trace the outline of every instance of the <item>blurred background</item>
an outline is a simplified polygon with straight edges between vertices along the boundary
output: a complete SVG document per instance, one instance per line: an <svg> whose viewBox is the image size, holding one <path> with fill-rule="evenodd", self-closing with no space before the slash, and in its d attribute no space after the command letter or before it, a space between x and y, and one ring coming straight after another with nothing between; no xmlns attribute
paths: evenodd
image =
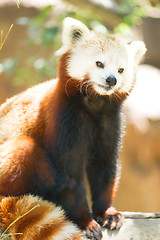
<svg viewBox="0 0 160 240"><path fill-rule="evenodd" d="M0 0L0 15L1 47L6 35L8 37L0 51L0 105L6 99L23 90L38 83L56 76L56 68L58 60L54 54L61 46L61 30L62 20L67 16L73 17L81 21L91 28L107 28L109 32L123 35L129 41L139 39L145 42L148 50L142 65L138 68L137 77L137 83L135 88L131 95L125 103L124 108L126 125L122 151L120 156L122 164L122 174L115 202L115 206L118 210L125 211L145 211L149 212L160 211L160 69L160 0L53 0Z"/></svg>

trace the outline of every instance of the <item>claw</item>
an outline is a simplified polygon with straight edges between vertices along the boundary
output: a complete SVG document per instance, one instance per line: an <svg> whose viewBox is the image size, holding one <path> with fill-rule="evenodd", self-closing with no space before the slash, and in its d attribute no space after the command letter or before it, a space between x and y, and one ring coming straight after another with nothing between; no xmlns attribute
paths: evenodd
<svg viewBox="0 0 160 240"><path fill-rule="evenodd" d="M94 220L92 220L88 225L85 231L85 233L88 239L93 240L101 240L102 238L102 234L100 225Z"/></svg>
<svg viewBox="0 0 160 240"><path fill-rule="evenodd" d="M113 220L112 219L110 226L110 230L113 230L117 228L117 222Z"/></svg>
<svg viewBox="0 0 160 240"><path fill-rule="evenodd" d="M118 212L112 207L110 207L105 213L104 217L100 218L98 222L99 222L101 226L105 227L111 230L118 229L121 227L124 221L124 218L122 214Z"/></svg>

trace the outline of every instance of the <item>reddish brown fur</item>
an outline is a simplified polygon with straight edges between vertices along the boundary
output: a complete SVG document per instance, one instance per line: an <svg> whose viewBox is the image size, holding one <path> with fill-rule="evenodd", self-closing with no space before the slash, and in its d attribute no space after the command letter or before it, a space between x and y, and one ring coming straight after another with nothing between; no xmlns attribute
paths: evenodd
<svg viewBox="0 0 160 240"><path fill-rule="evenodd" d="M75 85L77 82L71 79L70 80L65 68L69 55L69 53L67 53L60 58L59 80L53 80L53 85L51 82L45 83L46 90L42 91L39 97L38 109L29 110L32 103L32 96L36 91L36 87L26 94L27 98L25 97L25 93L14 99L13 105L10 104L1 111L2 117L5 116L7 108L13 109L13 113L20 112L19 107L19 103L22 107L24 128L17 132L17 137L12 138L4 143L3 142L2 149L0 156L3 159L0 171L0 195L10 195L14 196L29 193L32 182L32 176L38 175L40 178L47 186L54 185L54 181L48 165L45 153L38 143L37 144L36 139L49 151L51 146L56 138L59 119L59 115L68 100L66 89L66 86L69 94L75 94L78 90ZM32 212L21 219L9 229L9 232L19 232L24 234L24 238L38 240L46 240L56 235L61 234L60 230L69 225L69 230L72 225L68 220L67 222L61 212L61 216L51 221L47 219L47 215L54 211L55 206L41 200L28 196L22 198L16 197L2 199L0 203L0 223L3 227L5 229L18 217L26 212L38 202L41 205ZM70 239L76 240L85 239L83 235L80 231L74 229L75 227L73 224L73 230ZM15 235L12 239L23 239L23 235ZM31 113L27 119L27 109ZM15 126L16 132L19 126ZM44 218L44 223L40 222ZM65 85L68 80L68 86ZM91 217L88 221L91 221ZM21 202L22 201L25 207Z"/></svg>
<svg viewBox="0 0 160 240"><path fill-rule="evenodd" d="M5 195L10 195L15 196L23 194L30 193L30 187L32 184L32 176L39 176L46 186L54 186L54 180L50 171L46 156L41 145L49 152L57 137L58 132L57 132L60 114L68 103L70 97L87 91L96 94L91 84L89 87L88 84L89 78L87 74L81 82L75 79L70 78L67 72L67 63L70 56L70 52L68 52L60 57L60 61L58 75L58 80L48 81L47 83L38 86L19 96L9 107L16 113L23 110L22 116L24 125L22 130L20 125L20 130L16 133L17 137L12 138L4 143L1 154L2 154L4 160L0 170L0 194ZM89 211L87 205L82 205L74 215L79 216L78 225L90 232L94 227L100 230L100 227L92 218L89 214ZM34 216L31 215L19 221L16 226L16 232L20 232L23 231L25 233L37 222L41 219L38 209L34 211ZM48 236L56 234L55 225L58 230L61 224L58 219L54 222L40 231L31 239L43 239L46 234L48 234ZM108 202L112 201L113 195L112 188L114 184L110 184L109 186L100 198L104 201ZM33 96L37 97L38 104L36 111L32 107L32 105L37 104L36 100L34 100ZM127 94L119 94L118 98L124 99ZM6 110L4 104L4 116ZM19 128L15 126L15 131ZM114 98L114 94L110 97ZM22 110L18 109L22 106ZM43 209L44 215L45 213L45 209ZM117 98L118 92L115 96ZM81 222L81 215L83 220ZM77 237L75 234L75 240Z"/></svg>
<svg viewBox="0 0 160 240"><path fill-rule="evenodd" d="M43 109L45 110L46 115L44 120L47 126L46 130L44 134L44 143L48 150L50 149L51 145L50 146L51 142L53 145L54 140L56 139L59 119L58 118L60 113L68 102L68 98L69 96L73 96L80 92L80 88L81 88L80 84L82 84L82 88L83 92L86 87L87 81L89 80L87 75L85 76L83 81L79 81L70 77L67 72L67 63L69 60L70 56L70 52L66 53L60 57L59 63L58 76L58 80L55 86L54 92L52 92L52 94L47 96L44 100L43 105L44 105Z"/></svg>
<svg viewBox="0 0 160 240"><path fill-rule="evenodd" d="M115 199L115 195L117 188L117 183L113 182L113 183L111 182L106 188L103 193L100 197L103 202L106 201L107 204L107 200L109 202L113 202L114 197Z"/></svg>
<svg viewBox="0 0 160 240"><path fill-rule="evenodd" d="M129 94L127 93L116 92L114 93L110 96L109 95L110 99L113 99L114 101L114 99L118 101L118 102L122 102L126 99Z"/></svg>
<svg viewBox="0 0 160 240"><path fill-rule="evenodd" d="M117 183L113 182L115 183L110 183L103 192L104 193L100 196L99 197L99 201L97 202L102 202L106 204L103 206L99 206L101 207L97 209L94 217L96 218L94 219L99 219L100 215L101 217L107 208L108 209L109 206L110 208L110 205L113 201L115 197L115 195L117 188Z"/></svg>
<svg viewBox="0 0 160 240"><path fill-rule="evenodd" d="M34 194L63 207L68 217L82 229L86 231L87 238L97 240L102 238L100 226L93 218L89 210L83 178L86 171L90 187L93 204L92 208L93 214L102 226L107 224L110 229L121 227L121 214L117 213L111 206L114 197L117 171L117 163L120 127L120 106L123 100L127 97L132 80L126 84L123 82L120 89L116 92L113 86L117 85L117 77L101 75L97 73L93 71L95 58L100 53L108 54L105 65L113 61L114 50L118 52L117 58L122 55L125 48L118 38L96 32L89 37L89 31L86 27L74 20L72 25L69 18L64 21L63 41L64 45L60 51L62 55L59 60L58 79L38 85L10 99L0 107L0 194L8 197L0 197L0 224L5 229L18 217L24 215L9 228L8 233L24 233L20 235L14 235L11 239L32 240L69 240L81 240L86 238L76 226L66 219L62 211L53 204L27 194ZM26 212L38 203L40 205L29 213ZM78 48L79 41L84 38L82 45ZM119 64L115 58L114 62L118 70ZM124 52L124 58L128 61L128 54ZM103 80L101 85L98 79L100 75ZM76 51L82 51L82 55L76 55ZM93 58L93 64L88 65L89 61ZM106 51L111 47L111 54ZM91 56L87 59L83 59L84 56Z"/></svg>
<svg viewBox="0 0 160 240"><path fill-rule="evenodd" d="M36 139L47 148L46 149L50 150L51 143L53 143L57 135L57 131L59 118L58 119L60 113L67 102L68 97L65 88L66 86L65 81L67 82L69 78L65 70L62 71L62 65L66 65L67 58L69 57L69 52L60 59L59 81L53 80L53 85L51 82L45 83L46 90L42 91L39 97L38 109L29 110L32 103L32 96L36 91L36 87L25 95L25 93L14 99L13 103L6 104L1 111L3 117L7 116L5 112L13 108L13 113L21 114L19 106L22 106L23 116L22 114L24 127L16 133L17 137L12 138L4 143L3 142L2 149L0 156L3 159L0 171L0 195L10 195L14 196L29 192L30 192L29 188L32 184L32 176L38 175L47 186L55 184L47 162L45 154L39 144L37 144ZM20 220L10 230L14 232L23 232L25 237L29 234L28 239L48 239L53 236L58 234L59 229L72 224L65 220L63 214L59 219L59 217L50 223L47 222L47 216L50 207L53 210L54 205L49 204L40 200L38 200L42 206L36 209L31 213ZM0 223L5 229L20 215L28 210L28 208L36 204L37 198L34 199L34 204L28 196L27 196L23 198L5 198L0 204L1 209L0 213L1 219ZM79 240L82 239L82 234L78 231L73 230L71 237L71 239ZM67 87L70 95L72 93L75 86L74 87L72 79ZM37 230L38 224L44 216L46 220L42 227L40 222L40 228ZM19 201L24 201L26 207L23 213L23 206L19 205ZM22 235L18 236L14 236L14 239L23 239ZM18 128L18 124L15 128L16 132ZM31 111L27 118L28 111ZM7 136L6 138L3 140L7 140Z"/></svg>
<svg viewBox="0 0 160 240"><path fill-rule="evenodd" d="M25 136L21 136L21 137L10 140L7 145L5 155L3 154L5 161L1 169L0 180L0 195L18 195L24 193L26 193L31 183L29 181L36 172L38 173L46 184L47 185L51 185L55 182L51 175L49 167L47 163L45 155L42 149L38 145L33 138Z"/></svg>
<svg viewBox="0 0 160 240"><path fill-rule="evenodd" d="M87 74L84 77L81 81L70 77L67 72L67 63L69 60L70 56L70 52L68 50L68 52L61 56L59 64L58 78L60 79L59 84L59 89L58 91L60 95L63 95L73 96L78 94L82 91L80 90L85 91L86 89L87 81L89 81L90 80ZM64 91L63 94L62 93L62 91ZM93 88L92 91L94 91Z"/></svg>
<svg viewBox="0 0 160 240"><path fill-rule="evenodd" d="M43 140L44 144L47 149L50 149L50 145L52 141L53 143L56 137L57 133L56 129L58 129L58 117L60 112L61 112L65 102L67 103L67 100L64 88L64 86L61 86L60 82L59 80L56 84L54 91L51 93L53 94L46 97L43 105L43 109L45 112L45 119L44 119L46 127Z"/></svg>
<svg viewBox="0 0 160 240"><path fill-rule="evenodd" d="M59 119L58 118L60 113L68 102L68 98L67 93L69 94L74 93L73 89L74 89L72 78L71 80L68 75L67 76L66 67L67 61L69 57L69 53L65 53L60 59L59 69L58 76L58 80L56 83L54 90L51 94L46 96L43 103L43 111L44 109L46 115L44 121L45 121L46 129L44 133L44 139L43 141L48 150L51 148L50 144L54 142L55 139L57 134L58 124ZM70 87L71 86L73 87L71 90ZM67 82L67 80L68 81L68 85Z"/></svg>
<svg viewBox="0 0 160 240"><path fill-rule="evenodd" d="M52 204L46 201L43 201L39 198L30 196L30 195L22 197L15 197L1 198L0 203L0 223L5 230L15 219L24 214L26 215L21 218L17 221L9 228L8 233L24 233L20 235L14 235L11 237L15 240L22 239L33 240L44 240L54 239L53 236L61 236L65 226L71 227L73 226L72 232L68 235L66 230L66 238L64 233L64 240L70 239L75 240L81 240L85 238L81 232L76 229L74 225L67 220L66 219L62 211L58 209ZM34 207L37 207L27 214L25 214L29 211Z"/></svg>

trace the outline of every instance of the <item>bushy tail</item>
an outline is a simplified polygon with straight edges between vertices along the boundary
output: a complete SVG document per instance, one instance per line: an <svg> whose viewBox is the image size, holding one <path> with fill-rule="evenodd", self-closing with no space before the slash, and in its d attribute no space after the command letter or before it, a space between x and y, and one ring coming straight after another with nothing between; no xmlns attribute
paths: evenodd
<svg viewBox="0 0 160 240"><path fill-rule="evenodd" d="M15 240L17 239L22 240L82 240L86 239L76 225L67 220L62 209L57 207L53 204L31 195L28 195L20 197L0 197L0 224L4 231L7 229L7 231L2 234L2 240L6 233L11 234L11 238Z"/></svg>

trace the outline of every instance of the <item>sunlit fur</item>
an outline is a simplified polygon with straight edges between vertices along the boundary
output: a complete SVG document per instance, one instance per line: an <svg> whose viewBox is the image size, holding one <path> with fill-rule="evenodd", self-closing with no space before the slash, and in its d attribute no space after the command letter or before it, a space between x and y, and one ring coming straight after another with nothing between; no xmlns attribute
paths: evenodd
<svg viewBox="0 0 160 240"><path fill-rule="evenodd" d="M114 93L129 93L133 87L135 80L135 73L136 67L139 62L144 54L146 50L144 43L140 41L135 41L128 44L123 40L119 37L94 31L90 31L86 26L76 20L70 18L66 18L64 22L63 46L59 53L61 54L70 50L70 58L67 67L68 75L73 78L82 81L85 77L87 75L89 79L88 84L93 86L94 90L101 95L110 95ZM117 84L111 88L107 88L106 79L111 75L115 76L117 80ZM104 64L104 68L98 68L96 65L96 61L100 61ZM75 31L79 32L79 38L74 39L74 34L73 36L73 40L71 35ZM124 72L119 74L118 70L121 68L124 68Z"/></svg>
<svg viewBox="0 0 160 240"><path fill-rule="evenodd" d="M145 47L142 42L134 41L129 44L116 36L90 31L85 25L78 21L67 17L63 22L62 47L58 52L60 56L58 68L58 78L37 85L9 99L0 106L0 196L0 225L5 229L18 217L24 214L38 203L38 207L11 226L8 231L12 233L23 233L23 235L13 235L11 239L32 240L82 240L84 236L79 229L84 230L88 239L98 240L102 238L101 226L105 226L111 229L119 229L123 222L123 216L112 207L113 202L119 178L120 169L118 160L122 131L121 107L122 103L134 86L136 68L145 51ZM85 174L90 188L93 215L90 214L84 181ZM115 84L110 85L105 80L110 76L116 78ZM62 207L70 221L66 219L62 210L56 206ZM124 68L124 72L119 72L119 68ZM97 66L96 61L102 62Z"/></svg>
<svg viewBox="0 0 160 240"><path fill-rule="evenodd" d="M4 229L8 228L7 233L10 233L13 240L19 239L22 240L31 240L35 239L42 240L84 240L86 239L82 233L77 227L77 226L72 223L66 218L64 213L62 209L46 201L44 201L40 198L31 196L32 195L27 195L22 197L5 197L7 198L1 197L0 200L0 223L3 228ZM18 235L14 235L15 232Z"/></svg>

